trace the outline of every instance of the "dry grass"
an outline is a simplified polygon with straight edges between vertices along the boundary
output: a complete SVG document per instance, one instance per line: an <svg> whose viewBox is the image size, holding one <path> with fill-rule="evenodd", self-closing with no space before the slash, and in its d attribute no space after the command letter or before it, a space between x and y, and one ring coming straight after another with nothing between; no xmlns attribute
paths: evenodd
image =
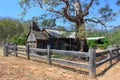
<svg viewBox="0 0 120 80"><path fill-rule="evenodd" d="M109 62L97 68L97 75L100 75L95 79L90 79L88 76L88 71L84 69L76 67L66 66L58 64L56 64L54 63L53 65L49 66L46 61L33 58L30 59L32 60L27 60L25 56L20 56L19 54L19 57L14 57L16 56L11 55L8 57L4 57L3 55L2 48L0 51L1 55L0 53L0 80L120 80L120 62L115 63L117 61L115 60L113 61L115 64L111 67L109 66Z"/></svg>

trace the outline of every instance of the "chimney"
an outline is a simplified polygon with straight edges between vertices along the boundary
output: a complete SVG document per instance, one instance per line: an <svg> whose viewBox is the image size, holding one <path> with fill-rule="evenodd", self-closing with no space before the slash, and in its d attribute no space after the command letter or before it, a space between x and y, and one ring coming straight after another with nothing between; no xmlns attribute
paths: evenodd
<svg viewBox="0 0 120 80"><path fill-rule="evenodd" d="M33 21L31 21L30 24L30 30L39 31L40 31L40 30L37 24Z"/></svg>

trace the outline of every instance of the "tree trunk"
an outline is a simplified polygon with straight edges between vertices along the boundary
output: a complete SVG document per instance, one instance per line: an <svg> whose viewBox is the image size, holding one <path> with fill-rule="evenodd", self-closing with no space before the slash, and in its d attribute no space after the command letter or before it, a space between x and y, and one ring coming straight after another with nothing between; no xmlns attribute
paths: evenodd
<svg viewBox="0 0 120 80"><path fill-rule="evenodd" d="M81 23L77 24L77 32L76 35L78 40L79 38L78 42L79 40L78 44L80 45L78 45L80 49L79 50L83 52L88 52L88 47L86 38L85 27L84 22L83 22L80 24Z"/></svg>

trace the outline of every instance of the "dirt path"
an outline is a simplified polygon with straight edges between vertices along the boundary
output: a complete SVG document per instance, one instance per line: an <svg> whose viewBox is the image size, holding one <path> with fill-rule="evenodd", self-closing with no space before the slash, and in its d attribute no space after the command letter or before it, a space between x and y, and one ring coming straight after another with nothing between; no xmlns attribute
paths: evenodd
<svg viewBox="0 0 120 80"><path fill-rule="evenodd" d="M88 73L84 71L85 72L81 71L81 69L80 68L70 67L63 66L56 64L50 66L44 61L38 59L32 58L31 60L27 60L26 57L22 56L17 57L17 58L14 56L13 55L8 57L4 57L1 51L0 58L0 80L120 80L120 61L118 62L110 68L105 73L104 72L102 73L103 70L109 66L108 63L107 63L103 65L98 68L97 69L97 74L99 74L100 76L95 79L91 79L88 77ZM104 74L101 76L100 73Z"/></svg>

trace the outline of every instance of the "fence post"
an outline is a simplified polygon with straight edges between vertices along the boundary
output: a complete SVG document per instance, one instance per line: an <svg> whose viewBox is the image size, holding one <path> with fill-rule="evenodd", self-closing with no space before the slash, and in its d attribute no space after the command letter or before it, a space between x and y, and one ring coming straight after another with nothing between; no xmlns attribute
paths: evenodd
<svg viewBox="0 0 120 80"><path fill-rule="evenodd" d="M95 61L96 56L95 49L94 48L90 48L89 51L89 76L92 78L96 78L96 59Z"/></svg>
<svg viewBox="0 0 120 80"><path fill-rule="evenodd" d="M118 49L119 47L119 45L117 45L116 44L115 49ZM117 54L119 54L119 50L117 50ZM118 59L119 61L119 57L118 55Z"/></svg>
<svg viewBox="0 0 120 80"><path fill-rule="evenodd" d="M26 51L28 60L30 60L30 48L29 50L30 46L28 44L26 47Z"/></svg>
<svg viewBox="0 0 120 80"><path fill-rule="evenodd" d="M51 58L50 47L51 49L50 45L47 45L47 49L48 59L48 65L51 65Z"/></svg>
<svg viewBox="0 0 120 80"><path fill-rule="evenodd" d="M111 52L108 53L108 59L110 59L110 60L109 63L110 61L110 66L112 66L112 59L111 61L112 55L112 49L107 49Z"/></svg>
<svg viewBox="0 0 120 80"><path fill-rule="evenodd" d="M18 57L17 49L17 45L16 43L14 49L16 57Z"/></svg>
<svg viewBox="0 0 120 80"><path fill-rule="evenodd" d="M4 56L8 56L9 52L8 51L8 44L7 42L4 46Z"/></svg>
<svg viewBox="0 0 120 80"><path fill-rule="evenodd" d="M3 53L4 51L4 57L6 53L6 44L4 44Z"/></svg>
<svg viewBox="0 0 120 80"><path fill-rule="evenodd" d="M118 49L119 47L119 45L115 44L114 47L114 49ZM119 52L119 50L116 51Z"/></svg>

